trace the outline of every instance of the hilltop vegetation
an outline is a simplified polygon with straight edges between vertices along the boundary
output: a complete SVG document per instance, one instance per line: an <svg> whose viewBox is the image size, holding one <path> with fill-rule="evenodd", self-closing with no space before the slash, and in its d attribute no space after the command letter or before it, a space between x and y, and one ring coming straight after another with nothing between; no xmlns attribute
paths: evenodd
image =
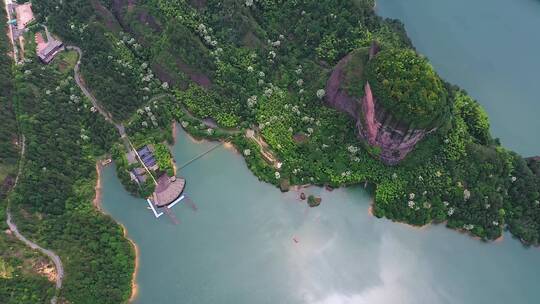
<svg viewBox="0 0 540 304"><path fill-rule="evenodd" d="M123 236L122 229L109 217L102 214L93 207L94 187L96 179L95 160L111 149L112 144L118 140L114 127L106 122L99 114L92 110L92 104L83 97L72 76L72 70L59 69L58 58L46 67L33 58L26 60L25 64L15 68L14 99L21 130L26 137L27 145L22 174L17 187L10 195L11 209L16 223L24 235L59 254L64 264L66 275L60 297L74 303L121 303L129 298L131 286L131 275L134 265L132 247ZM32 50L33 44L27 43L27 49Z"/></svg>
<svg viewBox="0 0 540 304"><path fill-rule="evenodd" d="M443 83L427 59L421 57L412 50L402 49L383 49L367 64L366 76L379 103L401 122L418 129L429 129L440 126L442 122L449 119L450 115L451 101L448 97L448 93Z"/></svg>

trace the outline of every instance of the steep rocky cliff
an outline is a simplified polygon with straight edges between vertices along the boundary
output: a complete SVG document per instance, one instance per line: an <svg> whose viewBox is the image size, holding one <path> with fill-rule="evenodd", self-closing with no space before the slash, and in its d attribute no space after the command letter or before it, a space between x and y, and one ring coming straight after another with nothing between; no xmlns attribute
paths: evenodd
<svg viewBox="0 0 540 304"><path fill-rule="evenodd" d="M413 129L397 120L387 111L381 106L377 102L372 92L368 81L365 86L365 95L362 99L361 106L361 119L357 120L357 125L359 137L365 140L372 147L377 147L376 151L380 151L379 158L387 164L392 165L396 164L406 156L425 135L435 130Z"/></svg>
<svg viewBox="0 0 540 304"><path fill-rule="evenodd" d="M326 103L330 106L349 115L355 119L359 138L367 145L369 151L388 165L395 165L403 159L414 149L415 145L429 133L435 131L436 127L414 129L410 124L399 120L391 113L391 109L385 109L374 95L372 88L363 71L369 62L380 51L375 44L368 50L355 51L343 58L335 67L327 83ZM351 78L351 74L357 75Z"/></svg>

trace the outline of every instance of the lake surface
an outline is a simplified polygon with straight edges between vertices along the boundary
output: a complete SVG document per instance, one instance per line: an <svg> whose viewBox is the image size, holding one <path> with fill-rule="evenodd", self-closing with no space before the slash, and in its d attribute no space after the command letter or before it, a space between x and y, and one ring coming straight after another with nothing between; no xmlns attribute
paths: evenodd
<svg viewBox="0 0 540 304"><path fill-rule="evenodd" d="M144 200L131 197L123 190L112 166L103 171L103 208L126 227L129 235L140 248L140 266L138 275L139 295L135 303L224 303L228 304L277 303L416 303L536 303L540 295L540 249L526 249L507 235L503 242L486 244L440 226L419 229L369 216L370 195L361 188L340 189L330 192L316 188L306 189L310 193L320 193L323 199L321 207L308 208L305 202L298 201L298 192L281 193L273 187L258 181L247 168L241 156L230 150L221 147L181 171L188 181L187 192L198 208L196 212L188 205L177 205L173 209L181 223L174 226L166 216L155 219ZM211 147L216 143L193 143L182 131L173 150L177 161L181 164Z"/></svg>
<svg viewBox="0 0 540 304"><path fill-rule="evenodd" d="M131 197L123 189L111 166L103 171L103 208L126 227L129 235L140 248L140 266L137 278L139 293L135 303L251 304L256 303L347 303L355 304L400 303L428 304L449 303L537 303L540 296L540 248L525 249L507 234L503 242L486 244L440 226L418 229L369 216L368 210L372 198L361 188L340 189L330 192L311 187L307 192L321 194L323 201L320 207L310 208L298 200L298 192L281 193L274 187L259 182L247 168L241 156L221 147L183 170L181 174L188 179L187 192L198 208L195 212L188 205L180 204L172 208L182 223L174 226L165 215L156 221L144 200ZM491 119L493 132L509 147L526 155L540 154L540 142L536 133L540 128L540 103L535 94L540 72L540 40L537 31L540 27L540 1L532 0L378 0L378 9L381 14L402 19L419 51L427 55L444 78L465 88L487 109ZM215 142L194 143L182 131L173 150L177 161L181 164L213 146Z"/></svg>
<svg viewBox="0 0 540 304"><path fill-rule="evenodd" d="M408 33L418 51L428 57L440 75L448 81L465 89L484 106L489 115L494 136L501 138L503 145L526 156L540 155L540 138L538 134L540 127L540 33L540 0L377 0L377 12L382 16L400 19L405 25Z"/></svg>

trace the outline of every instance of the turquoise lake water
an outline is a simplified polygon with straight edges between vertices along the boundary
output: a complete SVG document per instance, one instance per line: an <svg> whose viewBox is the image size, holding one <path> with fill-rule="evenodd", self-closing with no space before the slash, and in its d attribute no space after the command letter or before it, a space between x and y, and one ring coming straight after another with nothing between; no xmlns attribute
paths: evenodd
<svg viewBox="0 0 540 304"><path fill-rule="evenodd" d="M327 191L313 187L305 191L320 194L324 200L319 208L310 208L298 200L298 192L282 193L272 186L259 182L247 168L241 156L231 150L221 147L183 170L180 174L188 179L187 193L198 207L197 212L182 204L173 208L181 223L175 226L164 216L156 221L144 200L131 197L123 190L112 166L103 171L103 208L128 229L128 234L140 248L140 266L137 278L139 289L137 304L178 303L224 303L228 304L277 303L373 304L386 303L436 304L441 303L538 303L540 298L540 248L526 249L508 235L499 243L484 243L441 226L434 226L418 229L370 216L368 212L372 197L360 187ZM427 55L443 77L465 88L487 108L492 122L493 132L502 139L504 144L522 153L531 155L540 153L540 142L536 134L540 127L538 99L533 96L540 62L540 39L536 32L540 27L540 1L524 0L452 0L381 0L377 7L381 14L402 19L419 51ZM195 143L180 131L174 152L177 163L181 164L211 147L216 143ZM512 55L512 50L520 51L518 55Z"/></svg>

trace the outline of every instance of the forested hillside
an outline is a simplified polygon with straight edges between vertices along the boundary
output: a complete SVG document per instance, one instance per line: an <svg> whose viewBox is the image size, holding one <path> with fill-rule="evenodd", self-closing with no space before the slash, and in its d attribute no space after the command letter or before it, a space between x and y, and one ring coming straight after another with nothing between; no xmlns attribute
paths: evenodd
<svg viewBox="0 0 540 304"><path fill-rule="evenodd" d="M0 229L0 303L7 304L32 303L43 303L52 297L53 290L53 284L49 282L41 270L50 263L47 258L27 248L23 243L19 241L10 233L4 233L8 227L5 222L8 191L12 189L17 171L17 161L19 157L19 136L15 116L15 111L13 103L14 88L12 70L13 59L6 55L13 50L7 36L2 34L0 38L0 84L0 208L0 216L1 220ZM6 20L3 8L0 12L0 27L3 34L6 30Z"/></svg>
<svg viewBox="0 0 540 304"><path fill-rule="evenodd" d="M2 34L0 37L0 64L0 95L0 160L0 201L5 193L10 187L13 181L11 178L6 179L10 174L12 178L16 168L18 156L17 144L19 139L12 100L13 93L12 72L12 66L13 59L6 55L12 51L8 36ZM7 29L5 25L7 21L5 12L3 9L0 14L0 19L2 32L5 32Z"/></svg>
<svg viewBox="0 0 540 304"><path fill-rule="evenodd" d="M54 251L61 257L66 271L61 297L73 303L120 303L126 301L130 295L134 258L131 246L123 236L123 231L109 216L105 216L92 206L96 176L95 165L96 157L103 155L117 139L115 129L92 109L91 103L83 97L72 76L73 65L67 67L64 58L73 54L64 53L47 67L33 58L16 68L14 97L22 133L26 136L26 154L18 186L10 196L11 208L16 223L25 236Z"/></svg>

